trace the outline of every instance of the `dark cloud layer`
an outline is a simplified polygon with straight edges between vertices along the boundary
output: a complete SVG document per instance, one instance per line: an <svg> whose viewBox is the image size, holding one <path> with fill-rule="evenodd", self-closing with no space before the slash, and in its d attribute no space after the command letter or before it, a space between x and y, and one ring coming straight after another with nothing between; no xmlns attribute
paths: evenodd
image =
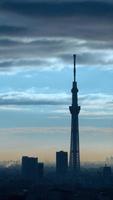
<svg viewBox="0 0 113 200"><path fill-rule="evenodd" d="M56 17L66 16L64 17L73 16L79 16L77 15L86 16L90 16L109 17L113 17L113 4L108 3L104 2L87 1L87 2L46 2L17 2L6 2L1 4L1 8L10 12L15 12L20 14L34 16L52 17Z"/></svg>
<svg viewBox="0 0 113 200"><path fill-rule="evenodd" d="M42 0L44 1L34 0L19 0L0 0L0 15L1 19L0 24L0 69L2 70L8 68L21 67L28 67L37 66L41 68L51 68L54 63L50 60L53 59L58 64L54 68L61 64L70 62L70 58L68 55L75 53L79 54L79 58L78 60L79 64L95 65L107 65L111 67L113 59L111 58L113 46L113 2L111 1L100 0L96 1L71 1L66 0L58 1ZM44 56L45 62L43 59Z"/></svg>
<svg viewBox="0 0 113 200"><path fill-rule="evenodd" d="M25 33L26 29L25 27L20 27L7 25L3 25L1 26L0 27L0 35L5 35L7 32L7 35L18 35L19 34L20 36L21 33Z"/></svg>
<svg viewBox="0 0 113 200"><path fill-rule="evenodd" d="M45 1L47 2L39 1L1 1L0 6L1 15L1 19L0 26L0 35L9 36L9 35L16 36L22 35L31 37L42 36L46 37L47 36L51 37L55 36L57 37L64 36L80 38L98 40L96 39L103 40L112 40L113 38L112 34L113 30L112 19L113 21L113 4L107 1L76 1L72 2L66 1L67 2L60 1L56 2L52 1Z"/></svg>

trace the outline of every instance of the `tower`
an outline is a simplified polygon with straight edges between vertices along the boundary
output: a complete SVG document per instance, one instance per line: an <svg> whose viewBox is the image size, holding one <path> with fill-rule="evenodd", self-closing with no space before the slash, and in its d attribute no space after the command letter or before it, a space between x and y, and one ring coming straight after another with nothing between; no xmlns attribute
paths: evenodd
<svg viewBox="0 0 113 200"><path fill-rule="evenodd" d="M79 172L80 168L80 162L79 145L79 122L78 117L80 110L80 106L78 106L78 98L77 94L78 92L76 78L76 55L73 55L74 61L74 79L72 88L71 93L72 91L72 104L69 108L71 115L71 134L70 149L70 153L69 166L72 171L76 173L77 172Z"/></svg>

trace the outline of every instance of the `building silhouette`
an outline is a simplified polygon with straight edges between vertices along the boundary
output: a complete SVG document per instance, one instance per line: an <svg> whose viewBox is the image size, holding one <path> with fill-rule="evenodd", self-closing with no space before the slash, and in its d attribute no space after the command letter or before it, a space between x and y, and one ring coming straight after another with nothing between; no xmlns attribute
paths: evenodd
<svg viewBox="0 0 113 200"><path fill-rule="evenodd" d="M76 55L73 55L74 59L74 79L72 88L71 93L72 91L72 104L69 108L71 115L71 134L70 149L70 153L69 164L70 170L71 170L76 173L78 173L80 169L80 161L79 144L79 124L78 117L80 110L80 106L78 106L78 97L77 95L78 91L76 79L76 65L75 67L76 61Z"/></svg>
<svg viewBox="0 0 113 200"><path fill-rule="evenodd" d="M33 157L23 156L22 159L22 177L25 179L33 181L37 181L39 180L43 177L44 171L44 164L39 162L38 163L38 159L37 157Z"/></svg>
<svg viewBox="0 0 113 200"><path fill-rule="evenodd" d="M63 174L67 172L68 166L68 153L63 151L58 151L60 152L56 152L56 172L60 174Z"/></svg>
<svg viewBox="0 0 113 200"><path fill-rule="evenodd" d="M38 158L37 157L33 157L23 156L22 159L22 174L23 178L30 180L35 180L38 176Z"/></svg>

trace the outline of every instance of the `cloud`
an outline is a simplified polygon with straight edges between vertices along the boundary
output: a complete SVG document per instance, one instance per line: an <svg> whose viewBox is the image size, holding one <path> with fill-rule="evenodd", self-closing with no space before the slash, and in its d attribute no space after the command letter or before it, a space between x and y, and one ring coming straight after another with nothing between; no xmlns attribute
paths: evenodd
<svg viewBox="0 0 113 200"><path fill-rule="evenodd" d="M25 134L30 134L28 135L33 134L64 134L70 131L70 128L68 127L18 127L16 128L0 128L0 131L1 135L4 134L2 135L7 134L16 134L18 135L19 133L20 137L22 133L22 135Z"/></svg>
<svg viewBox="0 0 113 200"><path fill-rule="evenodd" d="M113 95L101 93L89 93L87 94L79 94L79 105L81 106L80 117L89 118L99 118L101 119L107 117L111 118L113 114ZM54 108L53 113L69 115L68 105L72 104L70 99L66 104L62 105L57 108Z"/></svg>
<svg viewBox="0 0 113 200"><path fill-rule="evenodd" d="M23 34L21 33L25 33L26 29L25 27L21 27L8 25L1 25L0 28L0 36L10 35L14 36L12 35L18 35L16 36Z"/></svg>
<svg viewBox="0 0 113 200"><path fill-rule="evenodd" d="M52 126L54 127L25 127L9 128L0 128L0 133L1 135L8 134L16 134L21 136L22 133L22 135L25 134L31 135L34 134L58 134L56 135L61 134L70 134L70 127L56 126L58 127ZM91 134L89 135L96 134L102 134L113 135L113 128L107 128L91 126L81 126L80 129L80 133L83 134Z"/></svg>
<svg viewBox="0 0 113 200"><path fill-rule="evenodd" d="M112 70L113 56L113 26L112 22L113 18L113 5L112 1L71 1L48 1L46 0L42 1L34 0L36 1L26 0L22 1L14 0L9 1L7 0L2 0L0 3L0 16L1 20L0 25L0 71L4 71L9 70L11 74L13 69L18 72L34 66L37 69L42 69L51 70L58 69L58 70L63 68L71 63L71 59L70 55L74 53L78 54L78 59L77 61L80 66L86 66L100 67L103 69L108 69ZM17 67L21 69L17 70Z"/></svg>
<svg viewBox="0 0 113 200"><path fill-rule="evenodd" d="M0 135L5 135L3 134L8 135L6 134L16 135L16 134L22 137L23 136L24 138L24 135L28 135L30 136L32 134L54 134L52 135L57 134L70 134L70 127L56 126L58 127L52 126L54 127L25 127L9 128L0 128ZM93 135L93 134L95 135L99 135L103 134L108 135L113 135L113 128L100 127L92 126L80 126L80 134L83 135L81 134L90 135L88 134Z"/></svg>
<svg viewBox="0 0 113 200"><path fill-rule="evenodd" d="M25 15L29 15L34 17L38 16L49 17L72 16L76 16L80 15L85 16L93 16L95 15L100 17L106 15L106 17L113 16L113 5L109 3L96 1L95 3L95 1L89 2L91 1L77 2L79 1L71 2L49 2L50 1L46 2L24 2L26 1L20 2L9 2L5 1L7 2L3 2L1 6L3 10L7 10L13 12L14 12Z"/></svg>
<svg viewBox="0 0 113 200"><path fill-rule="evenodd" d="M99 42L101 43L91 41L89 42L85 40L76 39L72 38L47 38L49 37L45 38L44 37L40 38L12 38L8 37L10 38L2 39L0 41L0 72L2 69L2 72L8 70L11 72L10 70L14 70L18 72L24 70L33 70L33 68L36 70L61 70L65 67L69 67L72 66L72 56L73 52L78 54L77 55L77 65L83 67L98 67L105 70L113 70L113 59L112 54L113 56L113 49L112 51L113 44L108 42Z"/></svg>
<svg viewBox="0 0 113 200"><path fill-rule="evenodd" d="M5 1L7 2L2 1L0 5L1 15L4 22L4 26L9 26L13 27L11 31L15 31L14 28L19 30L21 35L23 31L23 36L32 36L30 37L38 36L42 36L46 37L48 36L59 37L63 36L64 37L68 36L73 37L84 39L103 40L108 40L112 41L113 37L112 34L113 28L112 24L113 14L113 4L109 2L95 1L89 2L91 1L84 1L80 2L76 1L68 2L61 1L57 2L50 1L46 2L32 1L33 2L24 1L20 2L10 1ZM7 30L3 33L8 36L8 28L4 28ZM17 35L15 32L15 36L19 35L17 30ZM0 25L3 26L3 24Z"/></svg>
<svg viewBox="0 0 113 200"><path fill-rule="evenodd" d="M98 135L99 134L103 134L101 135L105 134L110 135L108 134L113 135L113 128L108 128L104 127L103 129L103 127L89 126L81 126L80 129L81 134L91 134L89 135L93 134Z"/></svg>
<svg viewBox="0 0 113 200"><path fill-rule="evenodd" d="M81 100L81 105L82 109L81 111L83 116L104 116L104 117L108 115L108 116L112 116L113 114L112 110L113 106L113 95L101 93L97 93L91 94L91 93L87 95L82 95ZM112 102L112 104L110 104L110 107L109 105L109 101L110 103Z"/></svg>
<svg viewBox="0 0 113 200"><path fill-rule="evenodd" d="M37 89L36 91L33 91L33 89L30 89L26 91L12 91L5 93L0 93L0 105L31 105L62 105L66 104L69 100L69 95L68 95L65 93L55 93L49 94L37 93Z"/></svg>
<svg viewBox="0 0 113 200"><path fill-rule="evenodd" d="M13 109L11 110L23 111L21 110L27 111L26 107L37 105L45 105L46 107L46 108L43 112L48 112L54 115L57 114L63 115L61 114L69 115L69 113L68 106L71 105L71 95L67 93L59 92L61 93L51 93L48 91L44 93L41 93L37 91L39 90L35 88L31 88L31 89L23 91L14 91L0 92L0 109L10 110ZM80 117L103 117L107 116L111 117L113 114L112 109L113 111L113 95L101 93L91 93L87 94L80 94L79 97L79 104L81 107ZM42 107L38 108L40 113L41 112L42 112ZM55 106L53 107L49 108L47 107L49 106ZM4 109L4 106L8 106L6 107ZM21 106L25 106L21 108Z"/></svg>

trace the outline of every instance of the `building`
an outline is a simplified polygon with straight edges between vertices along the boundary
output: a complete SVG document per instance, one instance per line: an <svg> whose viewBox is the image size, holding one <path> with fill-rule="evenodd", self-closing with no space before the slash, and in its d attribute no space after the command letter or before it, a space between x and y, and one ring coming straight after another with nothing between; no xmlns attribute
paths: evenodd
<svg viewBox="0 0 113 200"><path fill-rule="evenodd" d="M56 152L56 172L60 174L63 174L67 172L68 166L68 153L63 151L58 151L60 152Z"/></svg>
<svg viewBox="0 0 113 200"><path fill-rule="evenodd" d="M23 156L22 159L22 174L23 178L30 180L35 180L37 178L38 174L38 158L37 157L33 157Z"/></svg>
<svg viewBox="0 0 113 200"><path fill-rule="evenodd" d="M78 117L80 110L80 106L78 106L78 97L77 95L78 91L76 79L76 70L75 66L76 60L76 55L74 55L74 79L72 88L71 93L72 91L72 104L69 108L71 115L71 136L70 149L70 153L69 164L70 170L76 173L78 173L80 170L80 161L79 144L79 122Z"/></svg>
<svg viewBox="0 0 113 200"><path fill-rule="evenodd" d="M38 159L37 157L33 157L23 156L22 159L22 177L25 179L33 181L37 181L43 177L44 173L44 164L39 162L38 163Z"/></svg>

